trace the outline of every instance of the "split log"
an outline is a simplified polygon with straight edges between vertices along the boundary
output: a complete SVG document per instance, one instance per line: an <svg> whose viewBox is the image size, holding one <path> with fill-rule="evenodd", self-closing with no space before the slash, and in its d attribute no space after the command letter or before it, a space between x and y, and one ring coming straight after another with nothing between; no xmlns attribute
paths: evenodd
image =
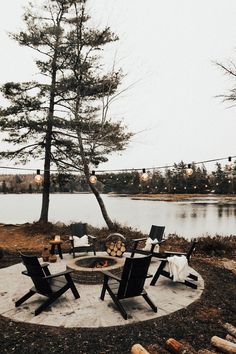
<svg viewBox="0 0 236 354"><path fill-rule="evenodd" d="M235 328L232 324L228 323L224 323L223 326L227 331L228 333L236 338L236 326Z"/></svg>
<svg viewBox="0 0 236 354"><path fill-rule="evenodd" d="M195 354L197 353L195 349L188 343L182 343L178 341L173 338L169 338L166 342L165 344L167 349L174 354L179 354L183 353L188 354Z"/></svg>
<svg viewBox="0 0 236 354"><path fill-rule="evenodd" d="M125 244L124 243L120 241L115 241L117 242L112 242L108 244L106 244L107 249L107 253L112 256L115 257L121 257L126 250Z"/></svg>
<svg viewBox="0 0 236 354"><path fill-rule="evenodd" d="M230 341L231 342L236 343L236 338L233 336L229 334L226 335L226 340Z"/></svg>
<svg viewBox="0 0 236 354"><path fill-rule="evenodd" d="M112 241L109 246L109 247L112 251L114 248L114 243Z"/></svg>
<svg viewBox="0 0 236 354"><path fill-rule="evenodd" d="M138 344L134 344L131 349L131 354L149 354L149 353L142 345Z"/></svg>
<svg viewBox="0 0 236 354"><path fill-rule="evenodd" d="M213 336L211 339L211 344L213 345L222 351L228 353L236 354L236 344L229 341L221 338L217 336Z"/></svg>

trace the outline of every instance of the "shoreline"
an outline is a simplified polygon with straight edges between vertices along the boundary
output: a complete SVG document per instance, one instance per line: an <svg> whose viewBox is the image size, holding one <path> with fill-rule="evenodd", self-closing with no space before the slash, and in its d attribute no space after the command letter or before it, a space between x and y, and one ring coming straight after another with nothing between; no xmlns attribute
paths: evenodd
<svg viewBox="0 0 236 354"><path fill-rule="evenodd" d="M236 195L231 195L209 194L171 194L167 193L159 194L113 194L111 193L107 195L113 197L127 197L133 200L143 200L164 201L170 201L174 202L183 201L188 201L207 200L211 200L215 202L222 203L236 203Z"/></svg>

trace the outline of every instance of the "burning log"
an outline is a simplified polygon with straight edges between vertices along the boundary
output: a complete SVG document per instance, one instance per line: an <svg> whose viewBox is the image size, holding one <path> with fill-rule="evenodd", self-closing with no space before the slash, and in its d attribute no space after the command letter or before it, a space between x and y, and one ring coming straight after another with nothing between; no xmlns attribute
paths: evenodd
<svg viewBox="0 0 236 354"><path fill-rule="evenodd" d="M211 339L211 344L213 345L222 351L228 353L236 354L236 344L229 341L221 338L217 336L213 336Z"/></svg>

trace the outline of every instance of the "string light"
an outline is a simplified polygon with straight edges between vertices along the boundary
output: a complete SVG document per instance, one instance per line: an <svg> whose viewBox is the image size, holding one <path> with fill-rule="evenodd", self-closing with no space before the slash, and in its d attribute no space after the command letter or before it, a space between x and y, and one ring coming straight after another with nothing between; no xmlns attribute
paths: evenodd
<svg viewBox="0 0 236 354"><path fill-rule="evenodd" d="M186 174L189 176L191 176L193 173L193 169L191 168L191 164L188 164L188 166L186 170Z"/></svg>
<svg viewBox="0 0 236 354"><path fill-rule="evenodd" d="M194 162L194 165L202 164L207 163L220 161L224 160L228 160L228 164L233 164L232 162L232 158L236 158L236 155L232 155L228 157L217 158L201 161ZM116 172L132 172L139 171L142 169L140 168L129 168L125 169L118 169L96 170L97 173L106 173L111 172L109 173ZM21 171L35 171L35 168L14 167L8 166L0 166L0 169L18 170ZM166 165L151 167L145 169L149 170L153 170L166 169L175 167L174 163L171 165ZM45 169L44 172L58 172L58 170L56 169L51 169L49 170ZM77 172L80 170L78 169L67 169L67 172ZM191 163L190 166L191 168Z"/></svg>
<svg viewBox="0 0 236 354"><path fill-rule="evenodd" d="M233 163L232 164L232 159L230 155L228 158L228 164L226 166L227 170L230 171L231 171Z"/></svg>
<svg viewBox="0 0 236 354"><path fill-rule="evenodd" d="M91 175L89 179L90 183L92 184L96 184L97 180L97 177L95 175L95 171L93 170Z"/></svg>
<svg viewBox="0 0 236 354"><path fill-rule="evenodd" d="M40 169L37 169L36 174L34 178L34 179L37 184L41 184L43 180L43 178L40 173Z"/></svg>
<svg viewBox="0 0 236 354"><path fill-rule="evenodd" d="M147 182L149 178L149 176L145 169L146 168L143 168L142 173L140 178L142 182Z"/></svg>

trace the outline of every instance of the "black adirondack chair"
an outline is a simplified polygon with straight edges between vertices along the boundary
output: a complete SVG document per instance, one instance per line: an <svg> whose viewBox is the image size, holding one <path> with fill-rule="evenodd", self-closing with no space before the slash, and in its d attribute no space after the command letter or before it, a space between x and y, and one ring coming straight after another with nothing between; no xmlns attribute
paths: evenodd
<svg viewBox="0 0 236 354"><path fill-rule="evenodd" d="M84 252L93 251L95 256L96 254L95 245L96 237L91 235L88 235L87 227L87 223L75 223L71 224L71 234L70 238L71 244L71 248L69 252L73 254L73 258L75 258L75 252ZM75 240L75 236L79 238L80 238L85 235L89 236L88 237L88 245L76 247Z"/></svg>
<svg viewBox="0 0 236 354"><path fill-rule="evenodd" d="M80 297L78 292L70 275L71 271L66 271L54 274L51 274L47 263L40 264L36 256L25 255L21 253L22 261L26 268L26 270L21 273L31 278L34 285L25 295L15 302L15 306L17 307L27 300L32 296L37 293L48 298L35 310L35 317L39 314L49 306L70 288L73 294L76 299Z"/></svg>
<svg viewBox="0 0 236 354"><path fill-rule="evenodd" d="M148 238L150 238L153 240L157 239L158 243L157 241L158 244L160 244L165 241L164 234L165 226L162 226L152 225L150 230ZM135 254L136 253L145 255L152 254L152 255L155 253L154 250L156 243L153 244L149 250L138 249L139 242L143 241L147 241L147 240L146 236L145 238L141 238L132 240L134 243L134 245L131 251L131 257L133 258Z"/></svg>
<svg viewBox="0 0 236 354"><path fill-rule="evenodd" d="M196 247L197 241L194 239L190 246L189 250L186 252L182 252L166 251L161 255L165 257L165 258L160 259L160 264L158 268L151 281L150 285L154 286L161 275L170 279L174 279L173 278L168 270L164 269L168 262L166 258L169 257L176 255L178 256L185 255L187 259L189 264L191 256ZM189 274L184 282L184 284L192 288L197 289L197 286L196 281L198 281L198 277L194 274L190 273Z"/></svg>
<svg viewBox="0 0 236 354"><path fill-rule="evenodd" d="M142 296L153 310L155 312L157 312L157 308L148 296L146 291L144 289L144 285L146 278L151 277L147 274L151 259L151 255L147 256L138 258L126 258L124 266L121 277L117 277L108 271L103 271L104 275L104 279L103 286L100 298L104 300L106 289L123 317L126 320L128 316L120 300L134 297L138 296Z"/></svg>

